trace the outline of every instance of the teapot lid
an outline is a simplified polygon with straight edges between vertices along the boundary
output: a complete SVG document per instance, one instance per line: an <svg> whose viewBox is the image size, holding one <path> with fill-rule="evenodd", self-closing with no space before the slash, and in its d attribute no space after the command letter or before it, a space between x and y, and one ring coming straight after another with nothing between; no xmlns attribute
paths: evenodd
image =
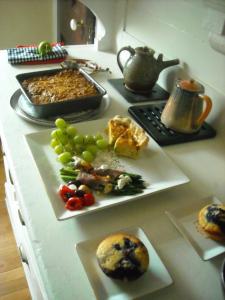
<svg viewBox="0 0 225 300"><path fill-rule="evenodd" d="M181 80L178 82L178 86L182 89L190 92L204 92L204 88L201 84L196 81L192 79L188 80Z"/></svg>
<svg viewBox="0 0 225 300"><path fill-rule="evenodd" d="M153 49L146 46L144 47L139 47L135 48L136 53L143 54L148 54L153 55L155 52Z"/></svg>

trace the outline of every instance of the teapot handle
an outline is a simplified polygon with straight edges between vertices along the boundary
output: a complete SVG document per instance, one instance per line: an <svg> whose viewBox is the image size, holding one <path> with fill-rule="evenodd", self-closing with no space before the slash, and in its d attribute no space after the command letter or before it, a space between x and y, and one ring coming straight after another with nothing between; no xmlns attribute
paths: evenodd
<svg viewBox="0 0 225 300"><path fill-rule="evenodd" d="M197 122L200 124L198 125L202 125L202 124L209 114L212 108L212 102L211 98L206 95L200 95L199 98L200 96L200 100L201 98L203 102L204 100L206 104L206 108L205 109L200 116Z"/></svg>
<svg viewBox="0 0 225 300"><path fill-rule="evenodd" d="M123 74L123 70L124 68L122 64L120 59L120 55L122 51L126 50L130 53L130 57L134 55L135 54L135 50L130 46L124 46L126 47L122 47L117 54L117 62L120 69Z"/></svg>

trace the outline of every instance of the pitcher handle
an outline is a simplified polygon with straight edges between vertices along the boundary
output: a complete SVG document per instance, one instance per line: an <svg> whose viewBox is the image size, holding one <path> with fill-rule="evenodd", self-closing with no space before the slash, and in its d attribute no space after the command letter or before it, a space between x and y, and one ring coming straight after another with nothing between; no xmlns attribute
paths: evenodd
<svg viewBox="0 0 225 300"><path fill-rule="evenodd" d="M211 98L206 95L200 95L200 97L206 104L205 110L202 113L199 118L197 122L200 124L198 125L202 125L202 124L209 114L212 108L212 102Z"/></svg>
<svg viewBox="0 0 225 300"><path fill-rule="evenodd" d="M124 66L122 64L120 59L120 55L122 51L126 50L130 53L130 57L134 55L135 54L135 50L130 46L124 46L126 47L122 47L117 54L117 62L120 69L123 74L123 72Z"/></svg>

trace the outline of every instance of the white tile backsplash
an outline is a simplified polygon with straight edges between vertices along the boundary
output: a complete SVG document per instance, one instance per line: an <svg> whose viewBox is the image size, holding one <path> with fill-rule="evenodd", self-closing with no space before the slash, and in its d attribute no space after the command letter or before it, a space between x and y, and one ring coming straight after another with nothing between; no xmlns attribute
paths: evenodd
<svg viewBox="0 0 225 300"><path fill-rule="evenodd" d="M209 34L211 31L220 34L225 20L225 14L223 11L215 10L211 7L203 0L128 0L126 1L118 0L118 16L117 24L122 24L121 4L124 3L124 12L126 12L126 22L125 31L122 30L122 26L118 25L117 30L115 46L117 52L122 46L129 45L136 47L142 45L148 46L156 50L156 53L163 53L166 59L172 59L179 58L181 63L179 67L171 67L161 72L159 82L161 85L170 90L176 77L181 76L191 77L201 82L205 87L206 94L213 98L214 107L210 119L216 122L220 119L223 121L225 102L225 55L214 50L209 43ZM224 47L225 45L225 35L224 37Z"/></svg>
<svg viewBox="0 0 225 300"><path fill-rule="evenodd" d="M136 1L132 0L128 0L126 29L126 33L146 45L165 55L168 59L179 58L181 63L186 70L189 76L204 82L214 87L225 95L225 56L217 52L211 48L208 38L209 32L207 28L203 26L205 19L209 18L208 12L209 8L205 6L203 0L190 1L184 0L142 0ZM124 34L120 41L123 45L126 44L126 39ZM119 49L120 43L117 44ZM213 21L211 15L211 22Z"/></svg>

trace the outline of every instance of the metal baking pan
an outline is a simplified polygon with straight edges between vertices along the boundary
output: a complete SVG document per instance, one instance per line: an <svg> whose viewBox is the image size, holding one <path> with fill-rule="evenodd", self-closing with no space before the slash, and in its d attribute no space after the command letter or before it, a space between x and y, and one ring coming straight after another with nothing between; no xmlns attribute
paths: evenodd
<svg viewBox="0 0 225 300"><path fill-rule="evenodd" d="M90 82L97 88L98 94L93 96L76 97L76 98L58 102L45 104L34 104L32 101L31 95L29 95L29 92L23 87L22 82L27 79L40 76L47 75L53 75L63 70L62 68L58 69L53 69L40 71L21 74L16 75L16 78L20 86L20 88L24 96L24 100L32 113L33 116L39 118L46 118L52 116L57 116L63 114L65 114L87 110L96 109L101 105L102 97L106 94L106 90L99 84L88 74L80 68L74 68L75 70L79 70L80 74L81 74Z"/></svg>

